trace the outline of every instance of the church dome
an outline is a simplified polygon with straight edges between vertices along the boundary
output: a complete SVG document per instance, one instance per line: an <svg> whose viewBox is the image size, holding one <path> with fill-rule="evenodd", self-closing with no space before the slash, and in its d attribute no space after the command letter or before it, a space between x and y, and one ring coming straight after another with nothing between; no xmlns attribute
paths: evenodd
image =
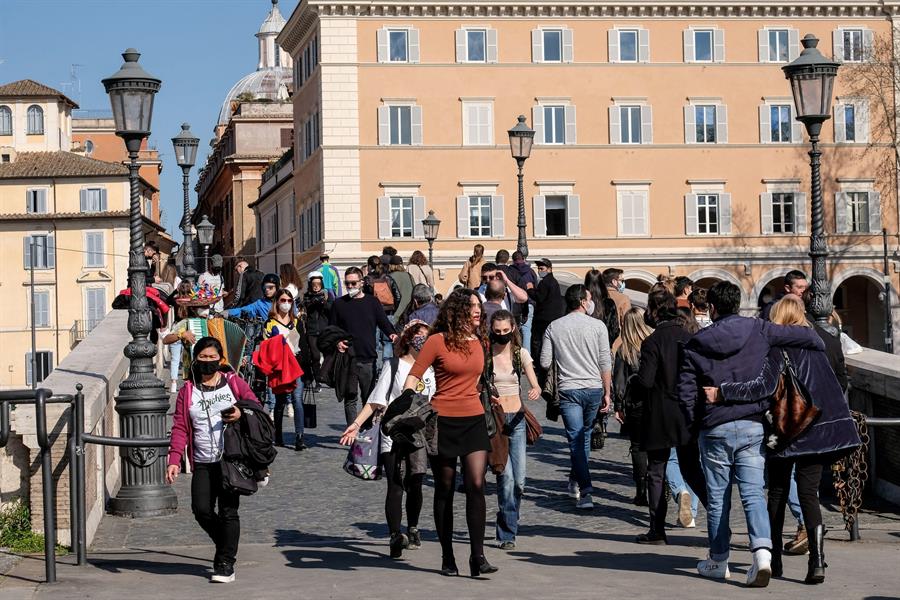
<svg viewBox="0 0 900 600"><path fill-rule="evenodd" d="M273 33L277 35L282 29L286 22L277 7L278 0L272 0L272 9L258 31L257 35L271 34Z"/></svg>

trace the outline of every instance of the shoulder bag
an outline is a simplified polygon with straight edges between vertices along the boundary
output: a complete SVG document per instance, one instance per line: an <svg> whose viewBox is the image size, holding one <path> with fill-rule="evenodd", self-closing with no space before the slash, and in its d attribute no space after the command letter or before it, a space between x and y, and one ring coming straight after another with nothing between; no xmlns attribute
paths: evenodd
<svg viewBox="0 0 900 600"><path fill-rule="evenodd" d="M344 471L357 478L365 480L379 480L382 475L379 461L380 439L380 419L374 419L372 425L367 429L359 431L357 436L350 448L343 466Z"/></svg>
<svg viewBox="0 0 900 600"><path fill-rule="evenodd" d="M775 438L767 444L773 449L782 448L788 445L807 430L819 416L821 411L809 398L808 392L798 378L793 365L786 351L782 350L784 365L773 398L771 410L772 416L772 422Z"/></svg>

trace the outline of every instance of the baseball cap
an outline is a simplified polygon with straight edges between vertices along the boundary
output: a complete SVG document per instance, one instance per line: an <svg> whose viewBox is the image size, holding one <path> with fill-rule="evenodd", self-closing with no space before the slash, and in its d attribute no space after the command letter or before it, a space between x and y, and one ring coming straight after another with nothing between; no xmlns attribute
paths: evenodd
<svg viewBox="0 0 900 600"><path fill-rule="evenodd" d="M539 266L543 266L548 268L552 268L552 263L549 259L545 258L541 258L536 261L535 264Z"/></svg>

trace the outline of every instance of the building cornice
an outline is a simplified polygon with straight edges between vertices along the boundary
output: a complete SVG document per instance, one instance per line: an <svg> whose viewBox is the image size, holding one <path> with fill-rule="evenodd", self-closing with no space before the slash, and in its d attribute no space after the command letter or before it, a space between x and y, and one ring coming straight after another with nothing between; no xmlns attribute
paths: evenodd
<svg viewBox="0 0 900 600"><path fill-rule="evenodd" d="M486 0L470 2L423 1L302 0L276 41L288 51L297 45L317 18L335 17L352 18L468 17L479 18L501 17L544 18L725 18L746 17L769 18L785 17L802 18L880 18L900 14L900 2L893 0L808 0L796 2L787 2L783 0L722 0L714 1L642 0L622 0L610 2L589 1L521 0L517 2L495 2Z"/></svg>

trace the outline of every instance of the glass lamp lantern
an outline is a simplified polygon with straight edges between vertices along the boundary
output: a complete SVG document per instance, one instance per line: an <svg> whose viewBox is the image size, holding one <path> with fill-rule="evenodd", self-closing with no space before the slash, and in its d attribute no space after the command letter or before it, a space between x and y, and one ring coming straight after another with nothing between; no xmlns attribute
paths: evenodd
<svg viewBox="0 0 900 600"><path fill-rule="evenodd" d="M518 116L518 123L508 131L509 141L512 157L518 161L523 161L529 158L532 149L535 131L527 126L525 115Z"/></svg>
<svg viewBox="0 0 900 600"><path fill-rule="evenodd" d="M190 169L195 164L199 143L199 139L191 133L189 124L185 123L181 125L182 131L172 139L177 164L182 168Z"/></svg>
<svg viewBox="0 0 900 600"><path fill-rule="evenodd" d="M441 222L435 215L434 211L430 210L427 217L421 221L422 223L424 232L424 236L427 241L432 242L437 239L439 227Z"/></svg>
<svg viewBox="0 0 900 600"><path fill-rule="evenodd" d="M102 81L110 100L117 135L125 140L129 152L139 152L141 141L150 135L154 97L161 87L161 80L147 73L138 63L140 52L130 47L122 55L125 61L116 73Z"/></svg>
<svg viewBox="0 0 900 600"><path fill-rule="evenodd" d="M804 123L811 137L818 137L823 122L830 118L834 81L840 64L823 56L817 48L819 41L813 34L808 34L802 40L803 50L798 58L782 68L786 78L790 81L797 119Z"/></svg>

